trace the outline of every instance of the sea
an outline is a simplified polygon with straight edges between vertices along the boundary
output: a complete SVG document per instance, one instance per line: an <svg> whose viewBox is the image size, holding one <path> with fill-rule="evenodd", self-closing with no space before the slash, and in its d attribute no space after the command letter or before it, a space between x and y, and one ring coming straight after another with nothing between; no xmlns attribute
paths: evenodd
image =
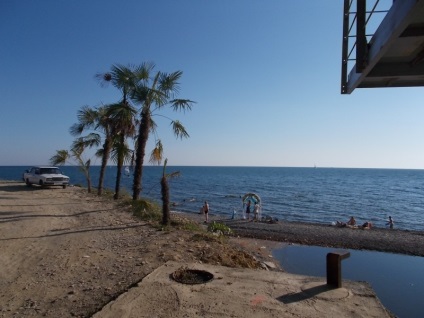
<svg viewBox="0 0 424 318"><path fill-rule="evenodd" d="M384 228L390 215L394 220L396 229L424 231L424 170L336 168L249 167L181 166L167 166L165 173L179 172L179 176L169 180L171 201L174 210L191 213L198 213L204 201L208 201L211 214L229 217L234 213L241 216L243 208L242 196L247 193L255 193L260 197L262 214L285 221L295 221L311 223L330 224L337 221L347 222L350 217L354 216L358 223L372 222L375 227ZM163 172L163 166L144 166L141 196L160 202L160 182ZM31 167L21 166L0 166L0 180L22 180L23 171ZM72 185L87 186L84 175L76 166L62 166L62 172L70 176ZM113 190L115 185L116 166L108 166L106 172L104 187ZM132 193L132 170L127 174L123 171L121 182L121 192ZM90 170L93 188L97 186L100 166L93 166Z"/></svg>

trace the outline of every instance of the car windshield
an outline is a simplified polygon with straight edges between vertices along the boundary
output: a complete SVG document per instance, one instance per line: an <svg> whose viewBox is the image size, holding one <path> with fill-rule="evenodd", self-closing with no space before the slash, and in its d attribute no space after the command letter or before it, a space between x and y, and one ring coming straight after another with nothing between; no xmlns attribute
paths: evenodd
<svg viewBox="0 0 424 318"><path fill-rule="evenodd" d="M41 174L61 174L61 171L57 168L41 168L40 171Z"/></svg>

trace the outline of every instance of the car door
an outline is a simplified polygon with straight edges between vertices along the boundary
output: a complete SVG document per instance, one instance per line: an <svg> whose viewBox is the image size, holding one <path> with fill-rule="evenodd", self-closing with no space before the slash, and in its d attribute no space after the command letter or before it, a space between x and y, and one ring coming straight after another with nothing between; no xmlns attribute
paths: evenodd
<svg viewBox="0 0 424 318"><path fill-rule="evenodd" d="M29 178L31 183L36 183L38 182L37 178L37 174L39 174L39 169L38 169L34 167L32 169L31 167Z"/></svg>

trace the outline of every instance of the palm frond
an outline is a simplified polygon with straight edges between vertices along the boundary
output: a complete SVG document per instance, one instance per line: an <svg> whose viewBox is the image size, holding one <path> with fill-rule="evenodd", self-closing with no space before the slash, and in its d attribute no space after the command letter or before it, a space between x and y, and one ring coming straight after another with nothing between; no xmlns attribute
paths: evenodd
<svg viewBox="0 0 424 318"><path fill-rule="evenodd" d="M166 92L167 96L170 98L172 98L178 94L180 90L180 86L178 81L181 77L182 75L182 71L177 71L170 74L165 73L161 73L158 86L160 91Z"/></svg>
<svg viewBox="0 0 424 318"><path fill-rule="evenodd" d="M137 110L130 104L121 102L116 104L108 105L107 110L108 117L110 120L111 131L113 136L122 135L132 138L136 135L136 123L135 118L137 114Z"/></svg>
<svg viewBox="0 0 424 318"><path fill-rule="evenodd" d="M89 147L90 148L95 146L99 146L101 143L101 137L99 134L95 133L91 133L84 137L83 138L83 142L85 147Z"/></svg>
<svg viewBox="0 0 424 318"><path fill-rule="evenodd" d="M163 154L163 146L161 140L158 140L155 147L151 152L149 162L153 163L157 163L159 166L161 162Z"/></svg>
<svg viewBox="0 0 424 318"><path fill-rule="evenodd" d="M64 165L66 162L70 157L70 155L68 151L66 150L57 150L55 155L50 158L50 163L55 166L58 165Z"/></svg>
<svg viewBox="0 0 424 318"><path fill-rule="evenodd" d="M174 121L172 121L171 124L173 129L174 135L178 138L182 139L183 138L188 138L190 137L185 128L181 123L180 121L176 120Z"/></svg>
<svg viewBox="0 0 424 318"><path fill-rule="evenodd" d="M133 68L133 72L138 81L146 82L148 81L150 77L150 73L152 72L155 67L155 64L151 62L145 62L140 65Z"/></svg>
<svg viewBox="0 0 424 318"><path fill-rule="evenodd" d="M151 116L150 118L150 129L152 133L156 133L157 129L157 127L158 127L156 123L152 118Z"/></svg>
<svg viewBox="0 0 424 318"><path fill-rule="evenodd" d="M74 157L80 157L86 147L83 136L74 140L71 146L71 151Z"/></svg>
<svg viewBox="0 0 424 318"><path fill-rule="evenodd" d="M72 136L77 136L81 135L85 128L85 125L81 123L75 123L70 127L69 131Z"/></svg>
<svg viewBox="0 0 424 318"><path fill-rule="evenodd" d="M180 172L181 171L176 171L171 173L166 175L167 178L171 179L179 177L181 175Z"/></svg>
<svg viewBox="0 0 424 318"><path fill-rule="evenodd" d="M197 103L188 99L175 99L170 101L171 107L174 111L182 111L191 110L192 108L192 104Z"/></svg>
<svg viewBox="0 0 424 318"><path fill-rule="evenodd" d="M78 110L77 115L78 121L83 124L87 126L91 125L96 121L99 116L98 115L98 110L96 109L91 108L90 106L84 105L86 106L82 106L80 110Z"/></svg>
<svg viewBox="0 0 424 318"><path fill-rule="evenodd" d="M118 164L121 159L121 164L126 164L131 162L132 158L133 151L129 148L127 143L125 141L124 143L116 142L111 152L111 158L110 158L113 162Z"/></svg>
<svg viewBox="0 0 424 318"><path fill-rule="evenodd" d="M143 105L147 100L149 95L150 89L150 88L144 85L137 85L132 92L131 99L138 104Z"/></svg>
<svg viewBox="0 0 424 318"><path fill-rule="evenodd" d="M102 148L100 148L96 150L95 155L96 157L101 158L102 158L104 154L104 149Z"/></svg>
<svg viewBox="0 0 424 318"><path fill-rule="evenodd" d="M111 66L112 83L116 88L121 89L125 89L124 90L129 88L134 87L135 82L134 79L134 75L130 67L125 66L118 64Z"/></svg>

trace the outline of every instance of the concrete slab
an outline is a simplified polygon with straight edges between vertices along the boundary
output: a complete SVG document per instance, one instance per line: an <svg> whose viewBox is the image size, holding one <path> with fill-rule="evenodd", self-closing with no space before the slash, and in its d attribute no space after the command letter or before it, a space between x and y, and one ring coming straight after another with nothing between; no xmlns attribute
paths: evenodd
<svg viewBox="0 0 424 318"><path fill-rule="evenodd" d="M343 281L343 287L338 289L331 289L327 287L325 278L319 278L290 274L282 272L233 268L194 263L168 262L143 279L137 286L107 305L92 317L96 318L175 317L291 317L391 317L393 316L384 308L369 285L363 282ZM172 279L172 273L183 267L196 270L208 271L214 275L213 280L203 284L190 285L179 283Z"/></svg>

